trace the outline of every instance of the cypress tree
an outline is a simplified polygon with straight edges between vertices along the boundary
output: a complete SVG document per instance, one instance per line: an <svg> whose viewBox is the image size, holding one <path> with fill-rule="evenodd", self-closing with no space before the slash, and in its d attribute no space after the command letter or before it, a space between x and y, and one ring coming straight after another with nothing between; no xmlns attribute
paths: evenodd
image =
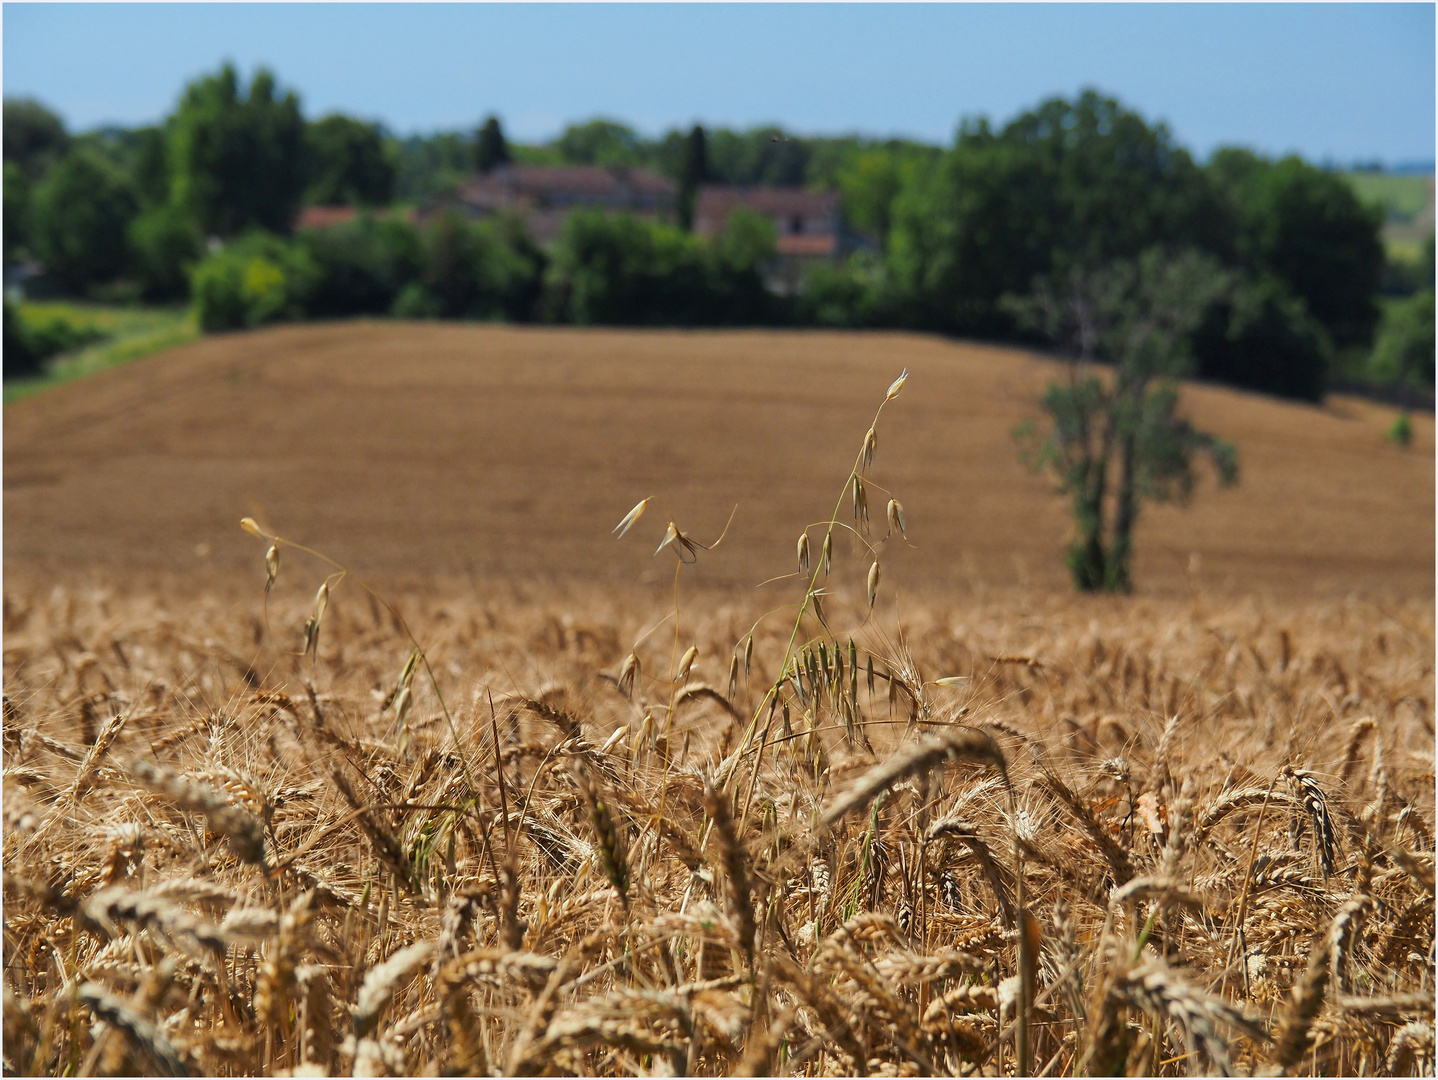
<svg viewBox="0 0 1438 1080"><path fill-rule="evenodd" d="M691 231L694 223L694 213L698 187L707 179L707 159L706 136L703 127L696 124L691 131L686 142L684 162L680 182L678 213L680 226L686 231Z"/></svg>
<svg viewBox="0 0 1438 1080"><path fill-rule="evenodd" d="M493 115L486 118L477 135L475 161L478 172L487 173L498 167L511 161L510 152L497 117Z"/></svg>

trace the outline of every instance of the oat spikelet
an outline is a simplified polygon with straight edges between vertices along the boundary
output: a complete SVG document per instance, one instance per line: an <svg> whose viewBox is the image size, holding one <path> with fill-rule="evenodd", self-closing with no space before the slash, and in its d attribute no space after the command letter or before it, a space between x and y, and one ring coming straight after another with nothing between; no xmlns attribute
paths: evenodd
<svg viewBox="0 0 1438 1080"><path fill-rule="evenodd" d="M629 530L643 515L652 497L646 497L634 506L621 520L612 531L621 539Z"/></svg>
<svg viewBox="0 0 1438 1080"><path fill-rule="evenodd" d="M906 366L898 378L891 384L887 391L885 401L890 401L897 397L902 390L909 376Z"/></svg>
<svg viewBox="0 0 1438 1080"><path fill-rule="evenodd" d="M699 653L697 645L691 645L682 656L676 672L675 681L682 681L688 676L698 657Z"/></svg>
<svg viewBox="0 0 1438 1080"><path fill-rule="evenodd" d="M880 583L881 573L879 561L875 560L872 564L867 579L867 593L868 605L872 609L876 601L878 588Z"/></svg>
<svg viewBox="0 0 1438 1080"><path fill-rule="evenodd" d="M317 654L320 627L323 616L327 607L329 592L329 583L327 578L319 588L316 595L315 610L306 622L304 628L304 640L302 655Z"/></svg>
<svg viewBox="0 0 1438 1080"><path fill-rule="evenodd" d="M906 539L906 517L903 507L898 500L891 498L887 504L886 517L890 534L896 532Z"/></svg>
<svg viewBox="0 0 1438 1080"><path fill-rule="evenodd" d="M272 544L268 549L265 556L265 562L267 577L265 588L266 595L270 592L277 578L280 558L278 545Z"/></svg>
<svg viewBox="0 0 1438 1080"><path fill-rule="evenodd" d="M799 537L797 544L797 561L800 574L809 572L811 564L811 559L809 535L807 529Z"/></svg>
<svg viewBox="0 0 1438 1080"><path fill-rule="evenodd" d="M617 686L620 692L626 696L631 696L636 682L641 677L641 662L636 653L632 651L623 662L617 682Z"/></svg>

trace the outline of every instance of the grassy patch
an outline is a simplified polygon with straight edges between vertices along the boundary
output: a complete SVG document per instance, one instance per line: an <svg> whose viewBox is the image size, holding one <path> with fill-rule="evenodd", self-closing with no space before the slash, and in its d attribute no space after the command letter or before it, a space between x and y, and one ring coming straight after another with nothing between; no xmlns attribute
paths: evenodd
<svg viewBox="0 0 1438 1080"><path fill-rule="evenodd" d="M46 364L46 373L38 377L6 381L2 398L6 404L53 386L194 340L199 336L197 324L188 308L147 308L109 307L69 303L22 304L19 315L29 329L65 323L88 342L57 355Z"/></svg>
<svg viewBox="0 0 1438 1080"><path fill-rule="evenodd" d="M1434 208L1433 177L1417 175L1388 175L1372 173L1346 173L1345 177L1363 203L1379 207L1384 213L1382 237L1389 258L1401 262L1415 263L1420 259L1424 242L1434 229Z"/></svg>
<svg viewBox="0 0 1438 1080"><path fill-rule="evenodd" d="M1392 222L1408 222L1421 213L1432 201L1431 177L1419 175L1390 175L1374 173L1346 173L1345 177L1363 203L1380 206L1384 210L1386 219Z"/></svg>

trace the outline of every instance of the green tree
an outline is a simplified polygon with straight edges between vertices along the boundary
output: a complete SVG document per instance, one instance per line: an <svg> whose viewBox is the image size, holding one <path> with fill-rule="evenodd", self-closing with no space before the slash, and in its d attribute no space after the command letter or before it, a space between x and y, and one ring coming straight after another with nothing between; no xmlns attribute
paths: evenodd
<svg viewBox="0 0 1438 1080"><path fill-rule="evenodd" d="M702 126L696 124L687 137L682 169L679 179L678 210L680 226L687 232L693 229L695 205L699 188L707 179L706 135Z"/></svg>
<svg viewBox="0 0 1438 1080"><path fill-rule="evenodd" d="M743 132L720 129L713 132L707 141L708 173L715 182L750 185L800 186L806 183L810 153L807 141L790 135L776 127L762 127Z"/></svg>
<svg viewBox="0 0 1438 1080"><path fill-rule="evenodd" d="M298 100L292 92L279 96L273 75L262 68L255 74L246 96L241 99L236 71L227 63L218 74L199 79L188 86L170 123L169 157L174 198L206 234L230 237L256 227L283 233L290 228L305 186L304 128Z"/></svg>
<svg viewBox="0 0 1438 1080"><path fill-rule="evenodd" d="M506 215L474 224L455 211L439 215L424 231L424 270L417 288L396 299L397 314L492 320L524 321L535 317L541 294L545 258L530 240L519 221Z"/></svg>
<svg viewBox="0 0 1438 1080"><path fill-rule="evenodd" d="M428 136L411 136L401 140L390 140L390 151L396 163L395 199L408 202L421 202L456 188L473 174L475 149L473 139L465 133L443 132Z"/></svg>
<svg viewBox="0 0 1438 1080"><path fill-rule="evenodd" d="M1253 273L1270 273L1283 281L1324 329L1338 349L1370 346L1379 315L1375 297L1385 261L1380 236L1382 211L1364 206L1344 178L1291 156L1275 162L1238 148L1217 151L1207 169L1228 200L1238 228L1238 255L1243 266Z"/></svg>
<svg viewBox="0 0 1438 1080"><path fill-rule="evenodd" d="M894 205L902 190L913 185L921 172L931 166L938 154L930 148L896 142L888 145L866 148L850 156L838 170L837 185L842 197L845 215L850 224L886 246L893 220Z"/></svg>
<svg viewBox="0 0 1438 1080"><path fill-rule="evenodd" d="M548 274L550 312L562 320L580 325L655 325L692 324L700 320L696 303L705 291L700 242L673 226L653 224L628 215L611 215L596 211L577 210L568 216Z"/></svg>
<svg viewBox="0 0 1438 1080"><path fill-rule="evenodd" d="M297 238L318 268L318 279L306 299L306 312L310 317L327 318L372 314L388 314L404 287L419 281L424 263L421 233L407 221L361 214L357 220L319 229L301 231Z"/></svg>
<svg viewBox="0 0 1438 1080"><path fill-rule="evenodd" d="M1017 431L1031 467L1051 469L1060 491L1070 497L1076 532L1066 557L1075 587L1083 591L1130 592L1133 534L1142 501L1186 501L1195 485L1194 458L1201 453L1210 457L1223 484L1237 480L1237 453L1230 444L1198 430L1178 414L1178 379L1188 368L1188 341L1210 303L1227 288L1226 276L1212 259L1190 252L1171 257L1155 247L1134 260L1114 260L1094 270L1077 263L1060 275L1040 278L1032 295L1005 300L1005 306L1025 325L1057 341L1070 358L1068 380L1050 382L1041 403L1049 418L1046 432L1029 423ZM1088 367L1097 358L1113 365L1109 378L1098 378Z"/></svg>
<svg viewBox="0 0 1438 1080"><path fill-rule="evenodd" d="M1433 388L1435 381L1435 295L1433 261L1434 240L1430 234L1418 272L1419 288L1411 297L1390 301L1386 304L1368 368L1370 376L1397 387L1406 407L1409 392L1415 387Z"/></svg>
<svg viewBox="0 0 1438 1080"><path fill-rule="evenodd" d="M306 140L309 156L308 174L309 184L305 194L306 201L312 204L328 205L380 206L388 204L394 193L395 170L378 127L341 114L332 114L306 127Z"/></svg>
<svg viewBox="0 0 1438 1080"><path fill-rule="evenodd" d="M642 141L635 131L623 124L600 117L582 124L570 125L555 143L563 161L569 164L612 166L633 166L641 164L640 154Z"/></svg>
<svg viewBox="0 0 1438 1080"><path fill-rule="evenodd" d="M43 371L43 357L33 345L26 331L16 306L7 297L3 301L3 350L0 354L0 364L3 368L3 377L5 381L37 375Z"/></svg>
<svg viewBox="0 0 1438 1080"><path fill-rule="evenodd" d="M304 317L306 300L318 277L318 270L303 245L260 231L246 235L205 258L193 269L191 291L200 325L205 333L253 327L276 321Z"/></svg>
<svg viewBox="0 0 1438 1080"><path fill-rule="evenodd" d="M485 120L477 133L475 147L475 165L480 174L487 174L499 166L509 163L511 159L510 151L499 120L496 116L490 115Z"/></svg>
<svg viewBox="0 0 1438 1080"><path fill-rule="evenodd" d="M1012 331L1012 319L998 303L1003 294L1027 292L1037 276L1134 257L1149 246L1198 247L1222 256L1221 208L1204 174L1162 124L1150 125L1117 102L1089 91L1073 102L1052 99L994 132L985 121L965 122L955 145L932 170L926 170L895 199L888 264L897 288L906 300L904 318L911 323L968 333L1001 334Z"/></svg>
<svg viewBox="0 0 1438 1080"><path fill-rule="evenodd" d="M190 273L201 254L201 239L189 218L173 204L161 203L142 212L130 222L127 233L130 271L147 301L164 302L184 299L188 291Z"/></svg>
<svg viewBox="0 0 1438 1080"><path fill-rule="evenodd" d="M139 129L134 132L134 144L130 166L134 188L142 203L151 206L169 202L171 180L167 155L166 136L163 128L152 126Z"/></svg>
<svg viewBox="0 0 1438 1080"><path fill-rule="evenodd" d="M30 239L30 223L32 198L30 181L17 163L6 161L3 167L3 257L6 264L19 260L26 254Z"/></svg>
<svg viewBox="0 0 1438 1080"><path fill-rule="evenodd" d="M1237 271L1231 289L1213 304L1192 340L1197 372L1202 378L1301 400L1321 402L1333 360L1333 344L1326 330L1309 312L1306 304L1275 274Z"/></svg>
<svg viewBox="0 0 1438 1080"><path fill-rule="evenodd" d="M59 117L38 102L30 99L4 100L3 107L3 163L17 165L30 180L36 180L69 150L70 140Z"/></svg>
<svg viewBox="0 0 1438 1080"><path fill-rule="evenodd" d="M137 205L125 178L105 161L89 151L77 150L67 155L47 173L35 190L33 224L35 253L53 273L77 291L112 281L125 271L128 259L127 231Z"/></svg>

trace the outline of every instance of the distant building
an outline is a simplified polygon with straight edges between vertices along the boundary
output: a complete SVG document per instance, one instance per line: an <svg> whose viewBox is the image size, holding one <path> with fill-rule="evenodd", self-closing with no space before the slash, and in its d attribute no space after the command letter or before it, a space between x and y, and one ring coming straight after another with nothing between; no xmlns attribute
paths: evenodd
<svg viewBox="0 0 1438 1080"><path fill-rule="evenodd" d="M356 220L362 212L360 208L348 205L313 205L302 208L294 222L294 230L322 229ZM382 209L366 211L378 219L393 216L392 212ZM407 211L400 215L404 220L415 220L414 211Z"/></svg>
<svg viewBox="0 0 1438 1080"><path fill-rule="evenodd" d="M709 237L723 232L732 213L740 207L772 220L776 238L776 261L765 277L771 290L783 293L797 292L801 286L804 268L816 262L834 261L856 250L874 248L873 244L846 228L842 219L839 193L776 187L743 187L723 185L705 185L698 191L693 224L697 235Z"/></svg>
<svg viewBox="0 0 1438 1080"><path fill-rule="evenodd" d="M542 245L558 239L568 212L577 208L595 209L653 219L672 220L677 198L677 185L667 177L649 170L635 168L588 166L539 166L505 165L470 181L454 192L433 201L421 214L425 218L451 208L478 220L503 212L515 213L524 219L533 239Z"/></svg>
<svg viewBox="0 0 1438 1080"><path fill-rule="evenodd" d="M4 266L4 295L13 302L57 299L65 296L69 290L40 263L31 261Z"/></svg>

